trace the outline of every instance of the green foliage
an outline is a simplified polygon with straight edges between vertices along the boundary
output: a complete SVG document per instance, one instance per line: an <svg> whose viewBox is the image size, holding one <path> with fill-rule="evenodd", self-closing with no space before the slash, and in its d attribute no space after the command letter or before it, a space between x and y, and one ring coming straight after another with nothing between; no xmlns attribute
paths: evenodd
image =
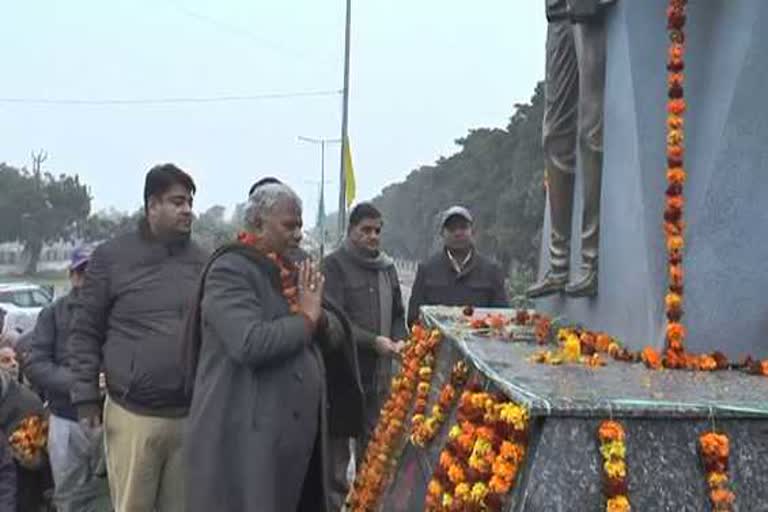
<svg viewBox="0 0 768 512"><path fill-rule="evenodd" d="M421 260L439 246L438 221L441 212L450 205L462 204L471 209L475 217L476 241L480 250L495 258L507 269L513 268L523 276L531 276L537 262L545 197L543 182L543 157L541 147L541 124L543 113L543 83L539 83L530 103L515 105L515 111L506 129L473 129L467 136L456 141L461 149L455 154L412 172L404 182L389 186L374 201L382 211L386 222L383 237L384 247L393 254L406 259Z"/></svg>
<svg viewBox="0 0 768 512"><path fill-rule="evenodd" d="M91 199L89 189L79 181L79 177L62 174L55 176L49 173L30 172L25 169L18 169L0 163L0 241L18 241L22 242L29 257L26 273L35 273L43 244L57 240L71 238L77 233L78 225L88 217Z"/></svg>

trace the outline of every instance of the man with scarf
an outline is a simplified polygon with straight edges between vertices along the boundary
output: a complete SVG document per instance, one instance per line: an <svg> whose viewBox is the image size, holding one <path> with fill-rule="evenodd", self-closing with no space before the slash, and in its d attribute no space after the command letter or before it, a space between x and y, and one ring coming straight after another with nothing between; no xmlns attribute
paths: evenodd
<svg viewBox="0 0 768 512"><path fill-rule="evenodd" d="M345 429L332 430L332 504L336 510L340 509L348 490L346 471L350 459L349 437L356 438L355 459L361 463L369 439L378 419L380 409L388 393L393 360L404 344L402 340L406 337L405 312L397 273L392 259L380 250L380 236L383 224L381 212L370 203L360 203L351 211L347 236L342 246L324 259L324 271L326 278L325 295L341 306L349 318L357 347L359 364L365 399L365 419L362 431L355 432ZM344 426L346 417L331 418L331 422Z"/></svg>
<svg viewBox="0 0 768 512"><path fill-rule="evenodd" d="M353 356L345 348L351 346L351 329L340 309L323 298L324 277L309 259L296 265L285 256L297 248L302 236L301 201L290 188L277 182L255 188L245 210L245 230L235 243L225 245L215 252L203 271L195 302L186 321L183 354L192 401L184 447L187 483L184 510L188 512L218 511L327 512L327 421L326 373L335 375L339 387L347 391L344 400L362 417L362 396Z"/></svg>

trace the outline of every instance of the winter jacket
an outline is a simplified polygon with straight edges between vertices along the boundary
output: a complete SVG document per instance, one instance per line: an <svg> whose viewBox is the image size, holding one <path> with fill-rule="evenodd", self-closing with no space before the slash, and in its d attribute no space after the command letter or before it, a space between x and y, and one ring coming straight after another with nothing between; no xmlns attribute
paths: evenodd
<svg viewBox="0 0 768 512"><path fill-rule="evenodd" d="M206 253L190 240L164 242L153 237L144 221L139 230L104 243L95 250L90 260L83 287L79 295L69 344L75 381L71 395L74 405L98 403L99 399L98 375L103 362L110 398L123 407L137 414L154 416L179 417L186 415L190 399L184 388L184 379L181 361L181 329L186 310L194 293L199 274L205 262Z"/></svg>
<svg viewBox="0 0 768 512"><path fill-rule="evenodd" d="M23 344L22 370L33 386L40 391L48 402L50 411L55 415L72 420L77 420L76 412L69 397L76 379L70 370L70 353L67 349L67 345L75 300L74 291L41 310L35 327L30 336Z"/></svg>
<svg viewBox="0 0 768 512"><path fill-rule="evenodd" d="M411 294L408 311L408 324L412 325L418 319L420 307L426 305L493 307L508 307L508 298L505 288L505 278L500 266L475 251L466 267L458 274L453 267L444 249L418 266Z"/></svg>

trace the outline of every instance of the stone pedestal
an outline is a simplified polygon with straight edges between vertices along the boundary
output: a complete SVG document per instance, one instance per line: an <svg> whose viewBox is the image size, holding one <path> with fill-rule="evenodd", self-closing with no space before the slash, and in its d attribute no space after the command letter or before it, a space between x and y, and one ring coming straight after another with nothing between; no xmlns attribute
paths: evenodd
<svg viewBox="0 0 768 512"><path fill-rule="evenodd" d="M687 226L685 322L689 329L688 348L696 352L723 350L733 359L745 354L768 358L768 301L764 298L768 285L768 239L765 235L768 217L768 102L764 98L768 76L765 58L768 52L768 3L764 0L690 0L688 10L685 96L690 106L686 118L686 167L690 177L685 190ZM597 299L550 298L538 302L536 307L617 336L634 349L647 345L663 346L666 265L662 219L665 186L666 52L666 0L619 0L607 13L607 64L604 139L605 151L601 211L600 284ZM579 242L574 240L572 269L579 269ZM577 196L574 233L579 233L581 198ZM542 251L541 273L548 267L546 251ZM545 220L544 240L549 239L548 220Z"/></svg>
<svg viewBox="0 0 768 512"><path fill-rule="evenodd" d="M730 442L729 474L736 497L736 511L768 510L768 379L733 371L703 373L663 370L650 372L643 365L609 361L606 367L593 369L577 365L553 366L534 364L527 359L539 346L476 336L457 329L459 309L428 307L422 311L426 324L440 329L445 337L439 349L435 375L432 385L433 396L449 376L454 362L460 358L470 362L475 374L489 389L501 391L511 399L530 408L531 417L528 456L504 510L511 512L580 512L604 509L605 501L602 491L601 457L596 432L602 419L620 419L626 430L629 494L633 510L652 511L697 512L710 509L704 472L698 451L699 435L714 428L728 434ZM438 436L426 450L406 444L393 479L380 510L399 512L422 510L427 486L450 426L455 423L455 409Z"/></svg>

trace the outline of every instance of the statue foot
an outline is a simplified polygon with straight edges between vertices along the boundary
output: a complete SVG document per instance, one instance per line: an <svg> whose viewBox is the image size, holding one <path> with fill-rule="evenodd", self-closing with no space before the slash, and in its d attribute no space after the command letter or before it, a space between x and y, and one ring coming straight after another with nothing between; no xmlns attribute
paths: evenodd
<svg viewBox="0 0 768 512"><path fill-rule="evenodd" d="M596 297L598 290L598 269L595 265L589 267L585 267L585 273L576 281L565 286L565 293L570 297L576 298L579 297Z"/></svg>
<svg viewBox="0 0 768 512"><path fill-rule="evenodd" d="M567 270L559 272L554 272L549 270L541 280L530 287L526 291L527 297L533 299L563 292L566 287L568 279L568 274Z"/></svg>

